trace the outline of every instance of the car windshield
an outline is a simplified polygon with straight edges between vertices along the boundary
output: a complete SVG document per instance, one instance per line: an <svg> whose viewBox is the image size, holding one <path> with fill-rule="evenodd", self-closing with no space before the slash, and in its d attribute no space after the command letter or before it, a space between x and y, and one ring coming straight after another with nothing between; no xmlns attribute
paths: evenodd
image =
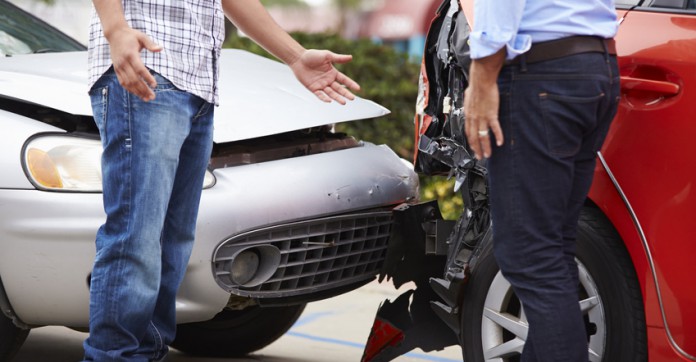
<svg viewBox="0 0 696 362"><path fill-rule="evenodd" d="M42 21L32 16L6 1L0 0L0 56L10 56L18 54L24 54L50 52L78 51L86 49L83 45Z"/></svg>

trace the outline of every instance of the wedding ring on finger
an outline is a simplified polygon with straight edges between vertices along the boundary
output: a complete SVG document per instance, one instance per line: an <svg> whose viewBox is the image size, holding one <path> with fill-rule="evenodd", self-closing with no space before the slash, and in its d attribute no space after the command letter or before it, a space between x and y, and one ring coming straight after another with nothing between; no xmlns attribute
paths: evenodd
<svg viewBox="0 0 696 362"><path fill-rule="evenodd" d="M478 133L479 136L482 137L488 136L489 132L488 130L479 130Z"/></svg>

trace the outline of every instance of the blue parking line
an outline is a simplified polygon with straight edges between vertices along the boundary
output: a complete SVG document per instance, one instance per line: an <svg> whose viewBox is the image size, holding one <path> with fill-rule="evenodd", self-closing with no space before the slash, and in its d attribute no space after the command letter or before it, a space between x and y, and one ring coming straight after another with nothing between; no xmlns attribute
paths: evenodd
<svg viewBox="0 0 696 362"><path fill-rule="evenodd" d="M289 335L316 341L323 342L340 345L357 348L364 349L364 344L360 343L353 342L336 339L326 337L316 336L311 335L291 330L285 334Z"/></svg>
<svg viewBox="0 0 696 362"><path fill-rule="evenodd" d="M304 314L296 321L292 327L292 329L294 329L300 326L308 324L313 322L318 319L328 316L336 314L335 312L330 312L327 311L323 312L318 312L306 314Z"/></svg>
<svg viewBox="0 0 696 362"><path fill-rule="evenodd" d="M296 331L297 327L309 324L327 316L338 314L336 312L326 311L318 312L303 314L301 317L286 334L294 337L303 338L315 341L361 349L363 351L365 346L363 343L359 343L337 339L326 337L312 335ZM416 352L409 352L404 355L413 358L436 362L461 362L461 360L434 356Z"/></svg>
<svg viewBox="0 0 696 362"><path fill-rule="evenodd" d="M360 348L358 349L364 350L364 344L325 337L311 335L294 331L294 328L285 334L292 336L311 340L321 342L339 345L355 348ZM461 362L461 360L441 357L429 355L422 353L410 352L404 355L406 356L424 360L428 361L439 362Z"/></svg>

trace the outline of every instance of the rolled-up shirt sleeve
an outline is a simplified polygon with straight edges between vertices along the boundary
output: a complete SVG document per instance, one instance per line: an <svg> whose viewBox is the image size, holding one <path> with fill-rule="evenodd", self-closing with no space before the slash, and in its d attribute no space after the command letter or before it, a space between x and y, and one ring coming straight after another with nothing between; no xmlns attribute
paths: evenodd
<svg viewBox="0 0 696 362"><path fill-rule="evenodd" d="M471 59L477 59L487 57L506 47L507 59L511 59L529 50L532 43L531 35L524 34L517 34L523 14L526 0L475 0L473 30L470 36Z"/></svg>

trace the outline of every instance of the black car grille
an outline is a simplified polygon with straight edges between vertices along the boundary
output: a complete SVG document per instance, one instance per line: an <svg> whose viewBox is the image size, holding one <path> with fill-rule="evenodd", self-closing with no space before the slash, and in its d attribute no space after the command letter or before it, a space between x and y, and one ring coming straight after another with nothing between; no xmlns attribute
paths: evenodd
<svg viewBox="0 0 696 362"><path fill-rule="evenodd" d="M222 287L233 294L257 298L276 298L311 294L371 279L379 272L385 259L393 219L391 210L337 216L279 225L242 234L228 240L221 245L216 252L213 260L216 279ZM236 251L255 245L270 245L279 248L281 256L280 264L271 278L262 284L252 287L245 287L233 284L229 272L225 268L226 263Z"/></svg>

